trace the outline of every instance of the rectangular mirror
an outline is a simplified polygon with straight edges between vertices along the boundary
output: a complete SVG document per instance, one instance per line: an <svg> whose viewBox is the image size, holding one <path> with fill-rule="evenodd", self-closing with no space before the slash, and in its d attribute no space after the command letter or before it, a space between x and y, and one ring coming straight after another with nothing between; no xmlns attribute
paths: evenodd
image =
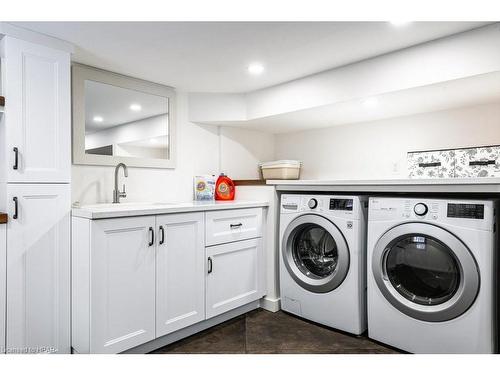
<svg viewBox="0 0 500 375"><path fill-rule="evenodd" d="M133 167L174 168L175 134L175 125L173 113L175 98L175 91L169 87L74 63L72 70L73 96L73 159L75 164L106 165L115 165L121 162Z"/></svg>

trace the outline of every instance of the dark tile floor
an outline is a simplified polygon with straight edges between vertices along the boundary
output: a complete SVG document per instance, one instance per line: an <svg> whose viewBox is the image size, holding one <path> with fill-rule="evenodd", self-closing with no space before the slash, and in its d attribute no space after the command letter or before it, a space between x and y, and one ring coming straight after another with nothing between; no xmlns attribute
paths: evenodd
<svg viewBox="0 0 500 375"><path fill-rule="evenodd" d="M241 354L246 353L259 354L286 353L293 354L360 354L377 353L386 354L399 352L391 348L383 346L363 336L354 336L297 318L281 311L274 313L259 309L236 318L154 351L153 354Z"/></svg>

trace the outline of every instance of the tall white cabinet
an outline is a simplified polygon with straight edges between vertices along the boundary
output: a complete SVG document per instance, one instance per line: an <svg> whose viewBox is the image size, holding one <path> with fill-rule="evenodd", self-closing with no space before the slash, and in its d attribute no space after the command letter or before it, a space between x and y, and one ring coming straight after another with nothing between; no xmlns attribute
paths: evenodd
<svg viewBox="0 0 500 375"><path fill-rule="evenodd" d="M6 320L5 322L6 299L6 277L1 277L0 280L0 353L4 353L5 349L5 328ZM0 275L5 276L6 264L6 225L0 223Z"/></svg>
<svg viewBox="0 0 500 375"><path fill-rule="evenodd" d="M70 53L25 41L5 35L0 42L2 95L6 98L5 111L0 120L0 210L9 213L6 237L6 313L5 322L6 352L11 353L32 353L45 352L70 353L70 196L71 163L70 66Z"/></svg>
<svg viewBox="0 0 500 375"><path fill-rule="evenodd" d="M4 130L2 140L3 144L5 181L12 183L69 183L71 176L71 149L70 136L71 132L70 95L70 54L60 51L6 36L1 42L2 95L6 98Z"/></svg>

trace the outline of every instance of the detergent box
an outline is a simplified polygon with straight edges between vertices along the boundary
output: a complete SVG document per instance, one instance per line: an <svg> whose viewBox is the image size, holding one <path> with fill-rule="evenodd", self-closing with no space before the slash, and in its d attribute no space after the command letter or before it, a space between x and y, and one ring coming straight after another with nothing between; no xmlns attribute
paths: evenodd
<svg viewBox="0 0 500 375"><path fill-rule="evenodd" d="M214 200L215 186L216 181L215 176L211 175L203 175L199 176L194 176L194 201L207 201Z"/></svg>

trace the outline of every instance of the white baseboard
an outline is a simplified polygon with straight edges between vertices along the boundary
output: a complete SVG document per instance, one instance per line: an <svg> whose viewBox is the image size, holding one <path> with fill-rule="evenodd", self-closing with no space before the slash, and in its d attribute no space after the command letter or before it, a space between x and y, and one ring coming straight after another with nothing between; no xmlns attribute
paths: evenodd
<svg viewBox="0 0 500 375"><path fill-rule="evenodd" d="M265 297L260 300L260 307L271 312L276 312L280 310L280 298L276 298L272 299L267 297Z"/></svg>

